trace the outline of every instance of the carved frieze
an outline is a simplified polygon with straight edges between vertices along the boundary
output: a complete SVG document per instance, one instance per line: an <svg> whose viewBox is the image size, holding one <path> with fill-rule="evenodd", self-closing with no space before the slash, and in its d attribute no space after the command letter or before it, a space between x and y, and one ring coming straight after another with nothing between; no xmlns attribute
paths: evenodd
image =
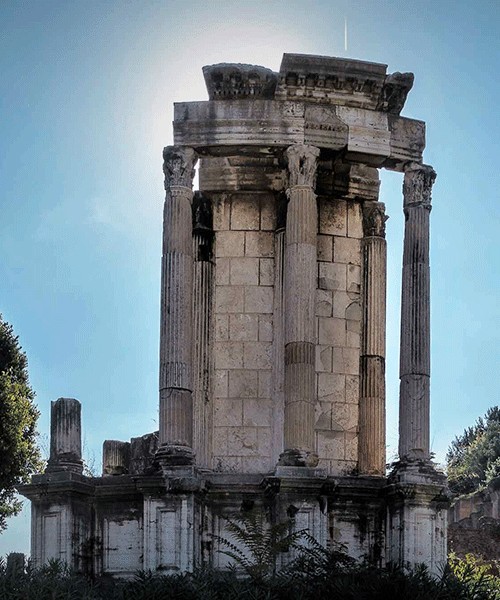
<svg viewBox="0 0 500 600"><path fill-rule="evenodd" d="M436 174L434 170L431 166L412 163L406 168L405 172L403 185L404 207L406 209L413 206L423 206L429 210L431 209L431 196L432 186L436 178Z"/></svg>
<svg viewBox="0 0 500 600"><path fill-rule="evenodd" d="M219 99L219 100L249 97L254 98L273 98L277 82L277 74L270 69L261 66L245 64L236 64L220 63L222 64L211 65L203 67L203 72L210 100Z"/></svg>
<svg viewBox="0 0 500 600"><path fill-rule="evenodd" d="M288 161L289 179L289 187L300 186L305 186L314 188L316 180L316 170L317 160L320 152L318 148L308 145L296 144L287 148L286 155Z"/></svg>
<svg viewBox="0 0 500 600"><path fill-rule="evenodd" d="M186 147L166 146L163 151L163 168L165 179L165 189L167 190L174 186L181 186L191 189L194 175L194 167L197 160L197 156L195 152L192 148Z"/></svg>

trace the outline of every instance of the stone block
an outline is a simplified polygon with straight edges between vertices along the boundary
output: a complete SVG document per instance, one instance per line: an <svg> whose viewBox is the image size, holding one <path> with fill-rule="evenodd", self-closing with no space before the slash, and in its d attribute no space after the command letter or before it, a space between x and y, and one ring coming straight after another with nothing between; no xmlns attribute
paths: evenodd
<svg viewBox="0 0 500 600"><path fill-rule="evenodd" d="M213 462L214 466L214 470L218 472L229 473L240 473L242 468L242 460L240 457L223 455L224 456L214 456Z"/></svg>
<svg viewBox="0 0 500 600"><path fill-rule="evenodd" d="M316 345L316 372L331 372L332 364L332 351L331 346L326 346Z"/></svg>
<svg viewBox="0 0 500 600"><path fill-rule="evenodd" d="M348 226L347 231L347 237L352 238L361 239L363 236L363 228L362 217L361 204L358 202L351 202L353 201L347 203L347 222Z"/></svg>
<svg viewBox="0 0 500 600"><path fill-rule="evenodd" d="M345 319L320 317L318 320L318 343L321 344L333 346L344 346L346 341L346 326Z"/></svg>
<svg viewBox="0 0 500 600"><path fill-rule="evenodd" d="M228 398L228 370L216 369L214 373L214 396L221 398Z"/></svg>
<svg viewBox="0 0 500 600"><path fill-rule="evenodd" d="M317 260L320 261L331 262L333 257L333 239L331 235L317 235Z"/></svg>
<svg viewBox="0 0 500 600"><path fill-rule="evenodd" d="M349 264L347 267L347 292L352 292L358 294L360 293L361 279L361 268L359 265Z"/></svg>
<svg viewBox="0 0 500 600"><path fill-rule="evenodd" d="M318 282L318 288L325 290L346 291L346 265L333 263L320 262L318 265L318 271L319 275Z"/></svg>
<svg viewBox="0 0 500 600"><path fill-rule="evenodd" d="M255 258L241 257L243 258L234 258L230 259L230 281L231 285L259 285L259 259Z"/></svg>
<svg viewBox="0 0 500 600"><path fill-rule="evenodd" d="M260 222L259 205L254 196L250 194L233 194L231 198L231 230L259 230Z"/></svg>
<svg viewBox="0 0 500 600"><path fill-rule="evenodd" d="M243 343L234 341L220 341L214 343L215 357L215 369L234 369L243 368Z"/></svg>
<svg viewBox="0 0 500 600"><path fill-rule="evenodd" d="M226 194L216 194L212 200L213 222L213 228L215 232L229 230L230 226L230 212L231 204L229 198Z"/></svg>
<svg viewBox="0 0 500 600"><path fill-rule="evenodd" d="M350 404L343 402L336 402L331 404L332 422L332 429L336 431L350 431L356 433L358 426L358 404Z"/></svg>
<svg viewBox="0 0 500 600"><path fill-rule="evenodd" d="M243 404L241 399L232 397L233 398L216 398L214 401L214 421L216 427L241 426L243 422Z"/></svg>
<svg viewBox="0 0 500 600"><path fill-rule="evenodd" d="M228 314L215 314L215 341L224 341L229 339L229 318Z"/></svg>
<svg viewBox="0 0 500 600"><path fill-rule="evenodd" d="M245 369L271 369L272 348L272 344L268 342L244 342L244 352L243 365Z"/></svg>
<svg viewBox="0 0 500 600"><path fill-rule="evenodd" d="M347 333L346 338L346 346L350 348L354 348L359 349L360 347L360 336L359 332L355 332L347 330L349 331L345 332ZM348 322L356 323L357 322L349 321Z"/></svg>
<svg viewBox="0 0 500 600"><path fill-rule="evenodd" d="M317 431L317 447L318 455L322 458L330 460L334 459L339 460L343 460L345 455L345 451L344 434L339 432L329 431Z"/></svg>
<svg viewBox="0 0 500 600"><path fill-rule="evenodd" d="M347 375L345 379L346 381L345 387L346 393L345 399L347 403L352 403L359 404L359 375Z"/></svg>
<svg viewBox="0 0 500 600"><path fill-rule="evenodd" d="M257 436L257 428L253 427L227 427L227 455L232 456L253 456L259 454L259 446Z"/></svg>
<svg viewBox="0 0 500 600"><path fill-rule="evenodd" d="M350 303L345 310L345 316L346 320L360 323L362 316L361 304L358 300ZM353 328L352 331L356 331Z"/></svg>
<svg viewBox="0 0 500 600"><path fill-rule="evenodd" d="M345 236L347 233L347 208L346 201L340 200L333 200L321 199L319 204L319 230L320 234L326 234L338 236Z"/></svg>
<svg viewBox="0 0 500 600"><path fill-rule="evenodd" d="M232 259L219 257L220 258L216 258L215 271L215 277L216 285L230 285L230 260Z"/></svg>
<svg viewBox="0 0 500 600"><path fill-rule="evenodd" d="M272 444L271 427L260 427L257 431L258 447L260 456L271 456L271 442Z"/></svg>
<svg viewBox="0 0 500 600"><path fill-rule="evenodd" d="M269 427L272 421L271 401L268 399L257 399L245 399L243 402L243 426L260 427Z"/></svg>
<svg viewBox="0 0 500 600"><path fill-rule="evenodd" d="M215 248L215 253L216 257L235 257L244 256L245 252L245 232L241 231L219 231L216 233Z"/></svg>
<svg viewBox="0 0 500 600"><path fill-rule="evenodd" d="M269 342L273 340L273 319L272 315L266 315L259 315L258 319L259 321L259 328L258 337L259 341L263 341Z"/></svg>
<svg viewBox="0 0 500 600"><path fill-rule="evenodd" d="M333 294L333 309L332 313L333 317L338 318L344 319L346 316L346 310L352 303L351 299L347 292L343 291L335 291Z"/></svg>
<svg viewBox="0 0 500 600"><path fill-rule="evenodd" d="M357 462L358 458L358 437L357 433L353 432L347 432L345 435L345 447L344 456L345 460L353 462Z"/></svg>
<svg viewBox="0 0 500 600"><path fill-rule="evenodd" d="M259 279L258 283L262 286L274 286L274 259L259 259Z"/></svg>
<svg viewBox="0 0 500 600"><path fill-rule="evenodd" d="M361 321L359 320L346 319L346 329L349 336L349 333L357 334L359 335L361 331Z"/></svg>
<svg viewBox="0 0 500 600"><path fill-rule="evenodd" d="M329 317L332 315L333 305L333 296L332 291L320 289L316 289L316 315L319 316Z"/></svg>
<svg viewBox="0 0 500 600"><path fill-rule="evenodd" d="M344 402L345 396L345 377L343 374L335 373L318 373L318 397L321 401Z"/></svg>
<svg viewBox="0 0 500 600"><path fill-rule="evenodd" d="M273 288L270 287L249 286L245 288L244 305L244 312L249 313L266 313L268 314L273 313Z"/></svg>
<svg viewBox="0 0 500 600"><path fill-rule="evenodd" d="M245 233L245 255L252 257L274 257L274 232L250 231Z"/></svg>
<svg viewBox="0 0 500 600"><path fill-rule="evenodd" d="M335 236L333 254L335 263L342 263L360 265L361 263L361 257L360 242L358 239Z"/></svg>
<svg viewBox="0 0 500 600"><path fill-rule="evenodd" d="M259 386L258 393L259 398L271 398L271 370L259 370L258 373Z"/></svg>
<svg viewBox="0 0 500 600"><path fill-rule="evenodd" d="M355 348L333 348L332 368L333 373L355 375L359 374L359 349Z"/></svg>
<svg viewBox="0 0 500 600"><path fill-rule="evenodd" d="M273 195L265 195L261 197L260 225L260 231L274 231L276 227L276 203Z"/></svg>
<svg viewBox="0 0 500 600"><path fill-rule="evenodd" d="M332 429L331 402L316 402L315 411L315 430L325 430L329 431Z"/></svg>
<svg viewBox="0 0 500 600"><path fill-rule="evenodd" d="M242 472L267 474L274 470L274 465L271 461L270 457L242 457L241 462Z"/></svg>
<svg viewBox="0 0 500 600"><path fill-rule="evenodd" d="M227 439L227 427L214 426L213 431L213 441L212 439L213 447L214 459L215 459L215 455L219 455L226 456L228 452ZM216 460L214 460L214 466L216 465Z"/></svg>
<svg viewBox="0 0 500 600"><path fill-rule="evenodd" d="M254 370L238 370L229 370L229 396L232 398L256 398L258 395L258 371Z"/></svg>
<svg viewBox="0 0 500 600"><path fill-rule="evenodd" d="M233 341L257 341L259 329L258 326L258 315L252 314L239 313L229 315L229 339Z"/></svg>
<svg viewBox="0 0 500 600"><path fill-rule="evenodd" d="M244 311L244 287L226 286L216 286L215 301L215 313L240 313Z"/></svg>

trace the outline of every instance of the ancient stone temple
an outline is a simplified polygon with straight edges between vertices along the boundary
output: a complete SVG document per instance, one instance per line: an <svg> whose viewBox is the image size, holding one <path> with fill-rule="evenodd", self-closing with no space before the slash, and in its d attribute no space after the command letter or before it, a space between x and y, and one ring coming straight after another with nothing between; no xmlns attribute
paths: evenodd
<svg viewBox="0 0 500 600"><path fill-rule="evenodd" d="M414 80L411 73L386 74L386 65L328 57L285 54L278 74L259 65L221 64L203 68L209 100L175 104L174 145L163 150L166 197L163 216L159 390L159 431L125 441L104 441L102 478L82 475L79 402L63 397L52 404L51 454L47 469L21 490L32 502L32 556L38 565L55 556L80 569L126 577L139 569L186 571L205 563L223 568L227 559L219 551L218 535L224 537L227 518L253 507L265 511L271 523L294 517L294 527L307 528L322 545L345 544L351 556L382 564L393 562L427 563L435 573L445 560L447 500L445 478L433 468L429 450L429 221L434 170L421 162L425 141L425 123L399 116ZM386 215L379 197L379 171L382 167L402 173L405 222L402 285L399 459L386 475L385 430ZM199 170L199 191L192 192L196 165Z"/></svg>

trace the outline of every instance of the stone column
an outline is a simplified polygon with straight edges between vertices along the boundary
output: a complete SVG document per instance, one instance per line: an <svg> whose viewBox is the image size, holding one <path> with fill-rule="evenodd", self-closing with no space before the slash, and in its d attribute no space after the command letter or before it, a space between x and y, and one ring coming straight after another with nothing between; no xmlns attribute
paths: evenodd
<svg viewBox="0 0 500 600"><path fill-rule="evenodd" d="M194 338L193 410L194 446L199 467L210 468L212 457L212 436L213 422L212 385L213 355L211 351L212 341L212 318L213 274L214 268L212 252L214 234L211 201L200 192L195 192L193 208L193 234L194 276L192 300L193 304Z"/></svg>
<svg viewBox="0 0 500 600"><path fill-rule="evenodd" d="M437 175L429 165L411 164L405 171L403 188L405 223L402 286L400 357L400 405L399 428L399 457L402 461L423 459L429 461L430 358L430 285L429 262L429 218L431 207L431 189Z"/></svg>
<svg viewBox="0 0 500 600"><path fill-rule="evenodd" d="M363 311L360 368L359 443L359 470L361 474L378 475L385 475L385 367L386 311L386 272L385 207L383 203L369 201L363 204L363 224L364 236L362 244L363 252L363 276L362 295Z"/></svg>
<svg viewBox="0 0 500 600"><path fill-rule="evenodd" d="M130 461L130 450L131 446L130 442L126 442L114 440L105 440L103 444L103 476L120 475L129 473Z"/></svg>
<svg viewBox="0 0 500 600"><path fill-rule="evenodd" d="M280 465L316 467L318 459L314 451L315 369L315 294L317 282L317 205L314 190L319 148L305 145L295 145L287 148L289 179L287 216L286 220L284 300L285 304L285 404L284 427L284 452L280 458Z"/></svg>
<svg viewBox="0 0 500 600"><path fill-rule="evenodd" d="M81 405L78 400L70 398L61 398L51 402L51 421L50 444L50 455L47 466L46 472L61 471L73 471L81 474L83 470L81 443Z"/></svg>
<svg viewBox="0 0 500 600"><path fill-rule="evenodd" d="M160 356L160 398L158 458L162 465L170 466L192 464L194 460L193 446L192 357L192 293L193 271L192 214L192 184L196 154L192 148L166 147L163 152L166 196L163 221L163 245L161 291Z"/></svg>

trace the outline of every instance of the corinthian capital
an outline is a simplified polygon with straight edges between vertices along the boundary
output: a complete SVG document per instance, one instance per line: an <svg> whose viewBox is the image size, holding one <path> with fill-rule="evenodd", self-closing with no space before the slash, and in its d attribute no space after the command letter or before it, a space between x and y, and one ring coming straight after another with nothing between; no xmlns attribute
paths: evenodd
<svg viewBox="0 0 500 600"><path fill-rule="evenodd" d="M436 178L436 174L432 167L428 165L422 165L413 163L405 171L403 187L404 203L404 208L408 208L412 206L424 206L430 210L431 206L431 194L432 186Z"/></svg>
<svg viewBox="0 0 500 600"><path fill-rule="evenodd" d="M166 146L163 151L163 169L165 177L165 189L175 186L181 186L191 189L194 175L194 168L197 158L195 151L192 148L186 147Z"/></svg>
<svg viewBox="0 0 500 600"><path fill-rule="evenodd" d="M385 205L380 202L365 202L363 205L363 229L365 237L380 237L385 238L385 223L389 217L385 215Z"/></svg>
<svg viewBox="0 0 500 600"><path fill-rule="evenodd" d="M316 169L317 159L320 152L318 148L308 145L296 144L287 148L286 153L288 162L289 178L289 187L300 186L306 186L314 188L316 179Z"/></svg>

